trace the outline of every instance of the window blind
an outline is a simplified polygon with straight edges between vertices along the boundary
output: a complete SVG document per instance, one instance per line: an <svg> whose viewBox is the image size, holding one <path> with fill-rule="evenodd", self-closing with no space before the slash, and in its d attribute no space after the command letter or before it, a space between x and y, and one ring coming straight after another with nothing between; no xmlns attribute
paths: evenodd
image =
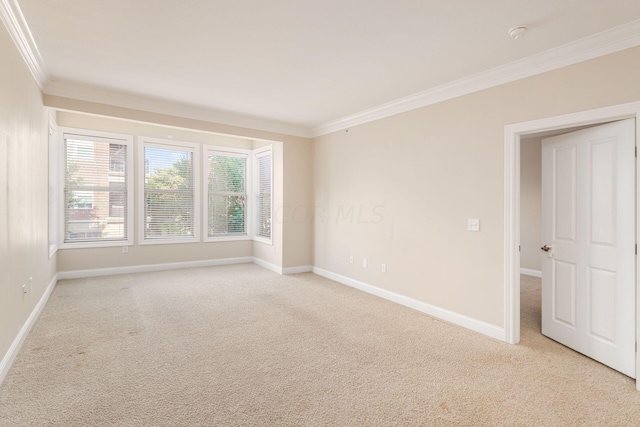
<svg viewBox="0 0 640 427"><path fill-rule="evenodd" d="M241 235L246 234L246 175L247 155L236 155L219 152L210 152L207 158L208 194L207 216L208 232L208 237L218 237L232 235Z"/></svg>
<svg viewBox="0 0 640 427"><path fill-rule="evenodd" d="M195 197L194 182L194 152L180 147L162 148L155 146L144 146L144 153L144 239L160 239L190 237L194 237L194 201Z"/></svg>
<svg viewBox="0 0 640 427"><path fill-rule="evenodd" d="M257 164L257 201L256 205L257 209L257 223L256 236L271 240L272 220L272 158L271 151L267 151L256 156Z"/></svg>
<svg viewBox="0 0 640 427"><path fill-rule="evenodd" d="M127 187L128 179L126 166L128 153L127 146L119 141L83 136L64 134L65 166L64 195L64 243L112 241L127 240L128 233L127 220Z"/></svg>

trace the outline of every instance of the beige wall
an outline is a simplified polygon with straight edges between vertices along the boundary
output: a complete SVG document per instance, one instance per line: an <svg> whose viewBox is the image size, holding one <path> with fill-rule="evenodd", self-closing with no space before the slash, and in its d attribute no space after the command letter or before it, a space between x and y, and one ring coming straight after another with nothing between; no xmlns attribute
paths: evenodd
<svg viewBox="0 0 640 427"><path fill-rule="evenodd" d="M283 191L284 197L282 209L275 218L285 224L285 232L283 236L283 267L312 266L313 232L313 201L311 144L289 141L284 144L283 161Z"/></svg>
<svg viewBox="0 0 640 427"><path fill-rule="evenodd" d="M312 225L313 217L310 213L312 209L311 162L311 142L297 140L285 139L284 143L273 143L274 163L274 190L273 233L272 245L266 245L260 242L254 242L254 256L272 264L286 268L291 267L310 266L312 262ZM271 142L257 140L252 148L256 149Z"/></svg>
<svg viewBox="0 0 640 427"><path fill-rule="evenodd" d="M182 244L172 245L145 245L132 247L127 254L123 254L121 248L69 249L61 250L58 257L58 271L65 271L203 260L255 256L278 267L305 265L311 264L310 238L312 231L312 217L297 222L291 215L276 215L284 211L285 204L307 207L310 202L310 141L306 139L239 129L233 129L208 123L186 120L182 122L170 117L171 127L135 121L61 111L58 115L59 126L146 136L249 149L270 143L274 144L274 188L281 190L274 192L274 212L273 245L250 241ZM163 116L154 115L140 116L129 110L120 110L117 117L131 117L162 122ZM96 104L84 103L75 101L72 108L95 113ZM212 133L217 131L247 136L242 138ZM292 167L285 178L284 174L285 162ZM255 140L251 138L281 138L275 141ZM192 126L196 129L177 128L179 124ZM115 115L111 107L103 107L110 113ZM283 242L286 236L287 240L286 252Z"/></svg>
<svg viewBox="0 0 640 427"><path fill-rule="evenodd" d="M13 341L45 291L55 273L55 258L49 261L48 240L48 123L47 113L43 107L41 92L4 27L0 24L0 54L2 64L0 68L0 360L4 357ZM33 278L31 291L23 295L20 285L29 283L29 277Z"/></svg>
<svg viewBox="0 0 640 427"><path fill-rule="evenodd" d="M160 264L244 257L253 256L252 241L236 241L234 242L190 243L147 245L137 245L129 247L128 253L122 253L121 247L90 248L80 249L62 249L58 251L58 272L79 270Z"/></svg>
<svg viewBox="0 0 640 427"><path fill-rule="evenodd" d="M159 138L183 141L248 149L252 149L252 140L248 138L230 136L208 132L193 130L171 127L139 122L79 113L61 111L57 113L57 121L59 126L64 127L74 127L82 129L94 130Z"/></svg>
<svg viewBox="0 0 640 427"><path fill-rule="evenodd" d="M541 205L541 138L522 139L521 146L521 197L520 201L521 213L521 267L540 272L541 268Z"/></svg>
<svg viewBox="0 0 640 427"><path fill-rule="evenodd" d="M359 126L315 139L313 144L314 202L325 213L315 221L314 264L318 267L494 325L503 326L504 254L504 125L640 100L637 72L640 68L640 47L628 50ZM467 218L480 218L481 232L466 231ZM369 261L369 268L363 268L360 260L365 256ZM388 274L380 273L381 263L388 264ZM348 264L351 253L356 257L355 265Z"/></svg>

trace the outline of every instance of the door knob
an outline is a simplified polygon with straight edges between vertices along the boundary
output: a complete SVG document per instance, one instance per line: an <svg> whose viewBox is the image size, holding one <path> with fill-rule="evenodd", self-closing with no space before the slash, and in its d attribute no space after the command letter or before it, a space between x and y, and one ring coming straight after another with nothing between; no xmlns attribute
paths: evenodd
<svg viewBox="0 0 640 427"><path fill-rule="evenodd" d="M546 251L544 252L549 252L552 248L552 247L545 245L542 248L541 246L541 250Z"/></svg>

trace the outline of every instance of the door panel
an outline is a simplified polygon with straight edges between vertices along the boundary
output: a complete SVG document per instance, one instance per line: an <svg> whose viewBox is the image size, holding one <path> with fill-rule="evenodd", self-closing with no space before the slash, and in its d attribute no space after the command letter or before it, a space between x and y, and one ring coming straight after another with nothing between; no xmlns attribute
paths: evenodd
<svg viewBox="0 0 640 427"><path fill-rule="evenodd" d="M599 243L614 246L616 207L615 198L616 192L615 153L617 145L615 139L609 139L591 145L591 209L592 213L591 230L591 243L595 244Z"/></svg>
<svg viewBox="0 0 640 427"><path fill-rule="evenodd" d="M576 328L576 310L575 306L576 300L576 273L575 264L568 263L554 260L554 269L553 288L554 297L553 301L554 309L554 320L563 323L572 328Z"/></svg>
<svg viewBox="0 0 640 427"><path fill-rule="evenodd" d="M554 218L554 239L574 242L576 233L576 180L577 176L576 165L576 146L565 147L558 149L554 154L554 174L557 176L555 188L555 205L553 210Z"/></svg>
<svg viewBox="0 0 640 427"><path fill-rule="evenodd" d="M599 126L543 140L542 147L542 166L543 242L552 249L543 253L542 319L542 333L549 337L630 376L635 376L635 121L631 119Z"/></svg>
<svg viewBox="0 0 640 427"><path fill-rule="evenodd" d="M610 344L615 344L615 339L614 316L609 315L615 311L615 288L616 276L613 272L592 268L590 268L589 292L590 306L591 313L590 318L591 322L589 332L592 336L597 337L606 341Z"/></svg>

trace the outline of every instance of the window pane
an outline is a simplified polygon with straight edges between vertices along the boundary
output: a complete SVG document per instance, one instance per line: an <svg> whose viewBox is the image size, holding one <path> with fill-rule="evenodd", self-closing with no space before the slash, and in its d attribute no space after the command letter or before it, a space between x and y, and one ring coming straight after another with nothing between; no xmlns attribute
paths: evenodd
<svg viewBox="0 0 640 427"><path fill-rule="evenodd" d="M121 240L126 238L126 212L125 207L116 215L110 215L109 202L114 193L109 191L99 191L89 192L71 191L67 194L68 206L66 220L66 242L81 242L115 240ZM120 191L118 197L125 199L125 191Z"/></svg>
<svg viewBox="0 0 640 427"><path fill-rule="evenodd" d="M209 156L209 185L210 191L217 192L224 192L245 193L246 157L231 157L217 154Z"/></svg>
<svg viewBox="0 0 640 427"><path fill-rule="evenodd" d="M271 178L272 174L271 165L271 154L269 151L269 154L258 157L258 183L257 206L257 236L271 239L271 225L272 221L271 216L271 190L272 182Z"/></svg>
<svg viewBox="0 0 640 427"><path fill-rule="evenodd" d="M116 159L124 165L127 158L127 145L100 142L65 136L65 243L127 240L127 179L125 166L114 171L110 166ZM121 207L117 210L111 209L110 201L118 199Z"/></svg>
<svg viewBox="0 0 640 427"><path fill-rule="evenodd" d="M145 163L144 226L144 239L155 239L189 237L193 237L194 231L194 199L193 152L186 150L145 147L144 151Z"/></svg>
<svg viewBox="0 0 640 427"><path fill-rule="evenodd" d="M207 158L208 168L208 237L231 235L241 235L246 233L246 192L245 188L246 174L246 157L229 156L220 153L211 155Z"/></svg>
<svg viewBox="0 0 640 427"><path fill-rule="evenodd" d="M70 191L70 195L68 199L68 207L71 209L93 209L93 200L94 192L86 191Z"/></svg>
<svg viewBox="0 0 640 427"><path fill-rule="evenodd" d="M225 196L209 194L209 237L232 234L245 234L245 196Z"/></svg>

